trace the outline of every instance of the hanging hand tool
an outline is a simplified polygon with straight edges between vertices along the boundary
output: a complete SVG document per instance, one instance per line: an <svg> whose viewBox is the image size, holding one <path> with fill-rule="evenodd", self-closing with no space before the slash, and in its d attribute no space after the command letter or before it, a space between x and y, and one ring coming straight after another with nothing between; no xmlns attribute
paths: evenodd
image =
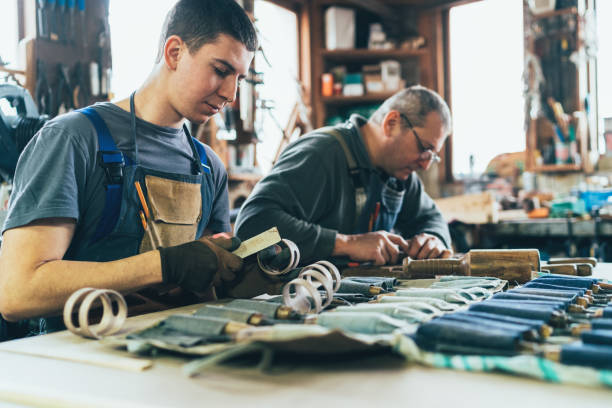
<svg viewBox="0 0 612 408"><path fill-rule="evenodd" d="M79 13L80 27L79 31L80 37L82 41L83 47L86 48L88 44L88 31L86 25L85 0L77 0L77 6Z"/></svg>
<svg viewBox="0 0 612 408"><path fill-rule="evenodd" d="M89 97L90 95L88 83L84 70L83 63L77 62L74 67L72 80L73 88L73 104L76 109L84 107L89 104Z"/></svg>
<svg viewBox="0 0 612 408"><path fill-rule="evenodd" d="M57 0L47 0L48 6L48 14L49 22L48 26L49 30L49 39L56 41L58 40L57 27L58 23L56 13L56 4Z"/></svg>
<svg viewBox="0 0 612 408"><path fill-rule="evenodd" d="M66 34L66 42L71 44L75 44L75 38L74 17L76 5L76 0L67 0L67 28L65 32Z"/></svg>
<svg viewBox="0 0 612 408"><path fill-rule="evenodd" d="M57 24L57 30L58 40L63 43L66 43L66 4L66 0L57 0L57 9L56 13L57 19L56 18Z"/></svg>
<svg viewBox="0 0 612 408"><path fill-rule="evenodd" d="M48 13L46 9L47 0L37 0L37 19L38 33L38 37L43 38L49 38L48 17Z"/></svg>
<svg viewBox="0 0 612 408"><path fill-rule="evenodd" d="M72 90L68 76L68 69L61 64L57 64L57 82L55 104L52 114L55 116L73 110L73 99Z"/></svg>
<svg viewBox="0 0 612 408"><path fill-rule="evenodd" d="M520 250L472 250L461 258L457 259L441 259L413 260L405 257L401 267L363 267L343 269L342 276L389 276L404 279L421 279L434 278L439 275L488 276L523 283L530 280L532 271L540 271L540 265L539 251L535 249L524 249Z"/></svg>
<svg viewBox="0 0 612 408"><path fill-rule="evenodd" d="M46 77L46 66L42 60L37 60L37 69L36 74L37 78L35 94L35 100L37 104L38 109L41 114L51 115L53 109L54 103L53 93L51 87L50 87Z"/></svg>

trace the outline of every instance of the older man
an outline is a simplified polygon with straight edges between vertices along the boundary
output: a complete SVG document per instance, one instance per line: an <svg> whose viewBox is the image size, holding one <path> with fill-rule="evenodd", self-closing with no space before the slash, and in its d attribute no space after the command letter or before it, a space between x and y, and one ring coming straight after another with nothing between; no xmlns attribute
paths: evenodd
<svg viewBox="0 0 612 408"><path fill-rule="evenodd" d="M413 86L399 92L387 99L368 120L355 114L343 125L315 130L287 147L270 173L256 187L241 209L236 225L236 234L243 239L254 235L273 225L278 226L281 235L295 241L301 250L303 262L335 257L345 257L357 261L371 261L377 264L392 264L397 262L402 251L413 258L433 258L450 256L450 238L447 225L434 203L424 190L416 170L429 168L432 162L439 160L438 152L442 147L451 129L450 113L447 105L438 94L421 86Z"/></svg>

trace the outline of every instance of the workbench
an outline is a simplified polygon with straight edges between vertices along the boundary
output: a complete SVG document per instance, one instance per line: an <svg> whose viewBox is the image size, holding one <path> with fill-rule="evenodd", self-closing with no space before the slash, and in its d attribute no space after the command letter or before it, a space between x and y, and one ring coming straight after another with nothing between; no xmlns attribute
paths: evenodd
<svg viewBox="0 0 612 408"><path fill-rule="evenodd" d="M273 374L264 374L250 367L224 365L193 378L182 375L181 366L190 359L177 355L163 354L154 358L154 366L140 373L25 354L48 350L71 350L110 360L114 357L132 357L127 352L102 345L98 341L84 339L65 331L47 335L0 343L0 402L16 404L7 406L94 407L183 407L190 406L257 407L370 407L374 404L385 406L438 407L556 407L575 407L609 406L612 396L611 389L560 385L502 374L472 373L428 368L407 364L400 358L389 355L381 355L334 361L305 362L281 364ZM129 318L125 327L126 331L146 326L178 310L174 310ZM612 279L612 264L599 264L594 272L597 277ZM184 312L198 309L200 304L179 309Z"/></svg>
<svg viewBox="0 0 612 408"><path fill-rule="evenodd" d="M612 261L612 246L608 243L612 242L612 220L595 219L585 220L578 218L549 218L547 219L531 219L508 221L503 221L493 224L482 224L477 232L479 244L478 248L523 248L528 247L539 248L543 254L548 254L555 256L575 257L580 256L597 256L608 262Z"/></svg>

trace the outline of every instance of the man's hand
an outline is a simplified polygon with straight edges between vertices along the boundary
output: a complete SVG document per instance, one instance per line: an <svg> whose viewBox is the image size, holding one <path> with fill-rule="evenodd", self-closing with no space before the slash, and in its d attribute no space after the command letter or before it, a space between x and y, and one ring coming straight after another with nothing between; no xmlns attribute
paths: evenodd
<svg viewBox="0 0 612 408"><path fill-rule="evenodd" d="M237 250L241 243L241 240L237 237L231 237L223 235L218 235L208 238L203 237L198 241L205 243L216 254L218 261L218 270L214 280L213 281L213 285L219 285L222 281L229 282L236 280L236 272L242 271L242 259L230 252Z"/></svg>
<svg viewBox="0 0 612 408"><path fill-rule="evenodd" d="M422 233L412 237L409 241L409 247L406 252L409 257L415 259L449 258L452 254L452 251L446 248L442 241L436 236L426 233Z"/></svg>
<svg viewBox="0 0 612 408"><path fill-rule="evenodd" d="M377 231L361 234L349 235L337 234L335 246L332 255L341 256L347 256L356 261L372 261L377 265L392 264L396 264L399 259L400 252L408 252L409 248L409 243L400 236L384 231Z"/></svg>
<svg viewBox="0 0 612 408"><path fill-rule="evenodd" d="M213 284L218 284L224 281L232 281L236 278L236 274L244 268L242 259L228 251L239 245L240 241L236 239L220 238L202 238L198 240L175 246L159 249L161 258L163 283L174 283L186 289L196 292L202 292L206 290Z"/></svg>

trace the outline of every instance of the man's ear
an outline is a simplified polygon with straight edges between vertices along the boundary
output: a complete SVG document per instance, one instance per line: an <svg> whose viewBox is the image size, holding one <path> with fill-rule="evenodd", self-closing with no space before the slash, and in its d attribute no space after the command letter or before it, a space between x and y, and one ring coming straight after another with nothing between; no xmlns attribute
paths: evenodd
<svg viewBox="0 0 612 408"><path fill-rule="evenodd" d="M163 55L165 63L168 68L173 71L176 69L179 60L183 51L186 47L186 45L179 36L175 35L171 35L166 41L164 47L164 55Z"/></svg>
<svg viewBox="0 0 612 408"><path fill-rule="evenodd" d="M382 122L382 126L383 132L386 137L390 137L392 136L401 129L401 116L397 110L390 110L384 117Z"/></svg>

